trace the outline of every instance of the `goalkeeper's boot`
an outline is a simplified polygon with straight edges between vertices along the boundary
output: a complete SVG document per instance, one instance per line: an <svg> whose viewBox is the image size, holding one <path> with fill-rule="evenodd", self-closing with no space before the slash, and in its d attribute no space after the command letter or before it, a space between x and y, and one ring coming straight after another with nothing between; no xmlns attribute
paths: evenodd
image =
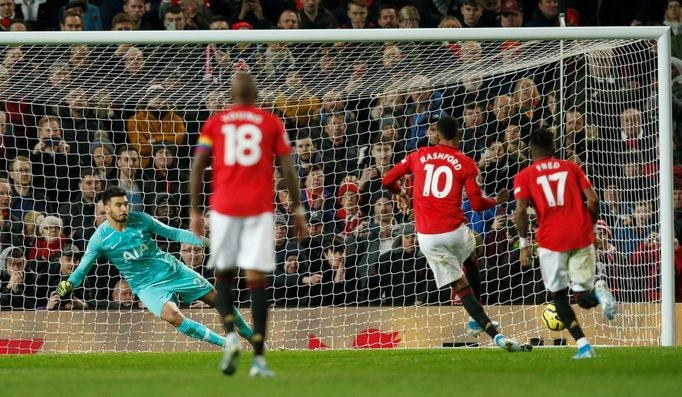
<svg viewBox="0 0 682 397"><path fill-rule="evenodd" d="M588 359L593 358L597 355L589 344L578 349L577 353L571 358L575 359Z"/></svg>
<svg viewBox="0 0 682 397"><path fill-rule="evenodd" d="M505 337L501 334L498 334L494 339L496 344L501 348L509 352L528 352L532 351L532 346L529 344L523 344L509 339Z"/></svg>
<svg viewBox="0 0 682 397"><path fill-rule="evenodd" d="M484 332L483 328L479 326L479 325L474 319L470 317L468 322L467 329L467 335L471 337L477 337L482 333ZM499 329L499 323L495 321L491 321L495 329Z"/></svg>
<svg viewBox="0 0 682 397"><path fill-rule="evenodd" d="M235 324L237 334L246 340L250 342L253 335L253 331L251 327L247 324L241 315L236 308L234 309L235 315L234 326Z"/></svg>
<svg viewBox="0 0 682 397"><path fill-rule="evenodd" d="M613 320L617 313L617 308L615 300L609 288L604 280L600 280L595 283L595 288L594 288L596 297L601 307L604 318L608 320Z"/></svg>
<svg viewBox="0 0 682 397"><path fill-rule="evenodd" d="M234 374L238 366L238 361L240 350L239 340L238 342L237 336L234 332L230 332L225 338L225 342L223 355L222 359L220 363L220 368L224 375L230 375Z"/></svg>
<svg viewBox="0 0 682 397"><path fill-rule="evenodd" d="M250 377L274 377L275 373L269 368L263 356L256 356L253 361L249 373Z"/></svg>

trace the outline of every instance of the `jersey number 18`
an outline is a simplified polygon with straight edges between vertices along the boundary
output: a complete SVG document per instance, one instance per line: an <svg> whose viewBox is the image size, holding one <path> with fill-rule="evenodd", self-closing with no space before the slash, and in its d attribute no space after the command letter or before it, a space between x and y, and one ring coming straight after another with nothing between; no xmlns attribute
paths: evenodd
<svg viewBox="0 0 682 397"><path fill-rule="evenodd" d="M224 136L224 164L230 166L237 164L243 166L251 166L257 164L261 157L261 152L260 143L262 139L262 132L258 127L252 124L244 124L238 127L233 124L226 124L222 126L221 131Z"/></svg>

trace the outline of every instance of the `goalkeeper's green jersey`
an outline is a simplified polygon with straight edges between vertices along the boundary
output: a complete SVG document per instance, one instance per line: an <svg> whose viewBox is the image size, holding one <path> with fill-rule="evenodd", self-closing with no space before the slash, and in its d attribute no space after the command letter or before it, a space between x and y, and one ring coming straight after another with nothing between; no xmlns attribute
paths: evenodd
<svg viewBox="0 0 682 397"><path fill-rule="evenodd" d="M202 239L196 236L192 232L171 227L142 212L130 212L126 227L122 232L115 231L106 221L99 226L88 243L87 249L79 265L69 278L75 288L81 284L95 262L101 256L106 257L120 272L130 285L134 294L146 286L165 279L178 266L184 266L175 257L159 248L153 236L158 235L173 240L194 245L202 245Z"/></svg>

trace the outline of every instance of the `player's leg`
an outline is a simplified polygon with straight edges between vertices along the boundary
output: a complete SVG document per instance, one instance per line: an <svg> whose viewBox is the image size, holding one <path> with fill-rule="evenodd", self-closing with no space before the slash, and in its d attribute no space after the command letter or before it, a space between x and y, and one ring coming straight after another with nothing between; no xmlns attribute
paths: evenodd
<svg viewBox="0 0 682 397"><path fill-rule="evenodd" d="M238 334L244 338L250 341L250 340L254 332L241 315L237 307L233 305L234 321L234 325ZM215 308L217 293L216 289L212 288L210 291L198 299L210 306Z"/></svg>
<svg viewBox="0 0 682 397"><path fill-rule="evenodd" d="M480 276L478 266L478 249L474 248L470 255L464 260L463 264L464 274L468 283L472 290L475 298L481 302L480 285ZM469 320L467 324L467 335L474 337L478 337L484 330L472 316L469 316ZM472 231L475 243L475 247L479 247L482 243L480 236ZM495 328L499 328L499 323L495 321L491 321Z"/></svg>
<svg viewBox="0 0 682 397"><path fill-rule="evenodd" d="M578 345L578 352L573 358L590 358L595 356L594 351L591 347L577 319L574 311L570 304L568 293L568 287L570 283L568 276L568 261L569 255L565 252L557 252L542 248L538 248L538 255L542 275L544 283L556 308L559 318L563 321L565 326Z"/></svg>
<svg viewBox="0 0 682 397"><path fill-rule="evenodd" d="M268 307L267 296L268 279L267 274L272 272L275 266L274 255L274 217L272 213L266 213L259 216L250 217L245 219L244 229L240 238L240 245L245 248L239 252L237 261L240 267L245 270L246 274L247 287L250 291L251 305L254 333L252 337L252 342L255 356L249 374L253 376L275 376L267 365L264 358L264 352L266 335Z"/></svg>
<svg viewBox="0 0 682 397"><path fill-rule="evenodd" d="M175 302L171 301L167 301L163 306L161 314L162 319L176 327L179 332L187 336L200 340L208 342L215 345L223 347L225 343L225 339L202 324L187 318L181 313Z"/></svg>
<svg viewBox="0 0 682 397"><path fill-rule="evenodd" d="M211 258L209 266L216 269L215 273L216 281L215 287L216 291L215 306L221 317L226 332L224 352L220 364L221 371L228 376L232 374L237 370L240 347L234 328L236 317L233 310L234 298L234 285L237 272L237 254L240 248L239 243L239 236L242 231L243 223L241 219L229 217L212 211L210 215L211 219Z"/></svg>
<svg viewBox="0 0 682 397"><path fill-rule="evenodd" d="M595 283L596 273L596 258L594 246L590 246L576 250L570 256L568 262L569 275L575 300L580 307L588 309L601 305L603 316L608 320L613 320L617 313L617 309L615 300L609 288L604 280L600 280Z"/></svg>

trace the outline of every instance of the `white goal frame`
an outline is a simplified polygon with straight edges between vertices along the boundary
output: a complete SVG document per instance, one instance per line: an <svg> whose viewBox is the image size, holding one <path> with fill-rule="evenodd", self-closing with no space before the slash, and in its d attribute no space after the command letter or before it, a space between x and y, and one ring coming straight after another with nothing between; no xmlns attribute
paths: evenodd
<svg viewBox="0 0 682 397"><path fill-rule="evenodd" d="M112 44L167 44L276 42L284 43L301 42L379 42L383 41L406 42L412 41L503 40L581 40L636 39L656 41L659 105L658 114L660 149L659 197L661 249L661 325L660 342L662 346L675 346L675 327L673 233L672 170L672 122L670 52L670 27L631 27L517 28L445 29L310 30L274 30L232 31L211 30L199 31L139 31L53 32L6 32L2 34L2 45L38 45L83 44L95 45Z"/></svg>

